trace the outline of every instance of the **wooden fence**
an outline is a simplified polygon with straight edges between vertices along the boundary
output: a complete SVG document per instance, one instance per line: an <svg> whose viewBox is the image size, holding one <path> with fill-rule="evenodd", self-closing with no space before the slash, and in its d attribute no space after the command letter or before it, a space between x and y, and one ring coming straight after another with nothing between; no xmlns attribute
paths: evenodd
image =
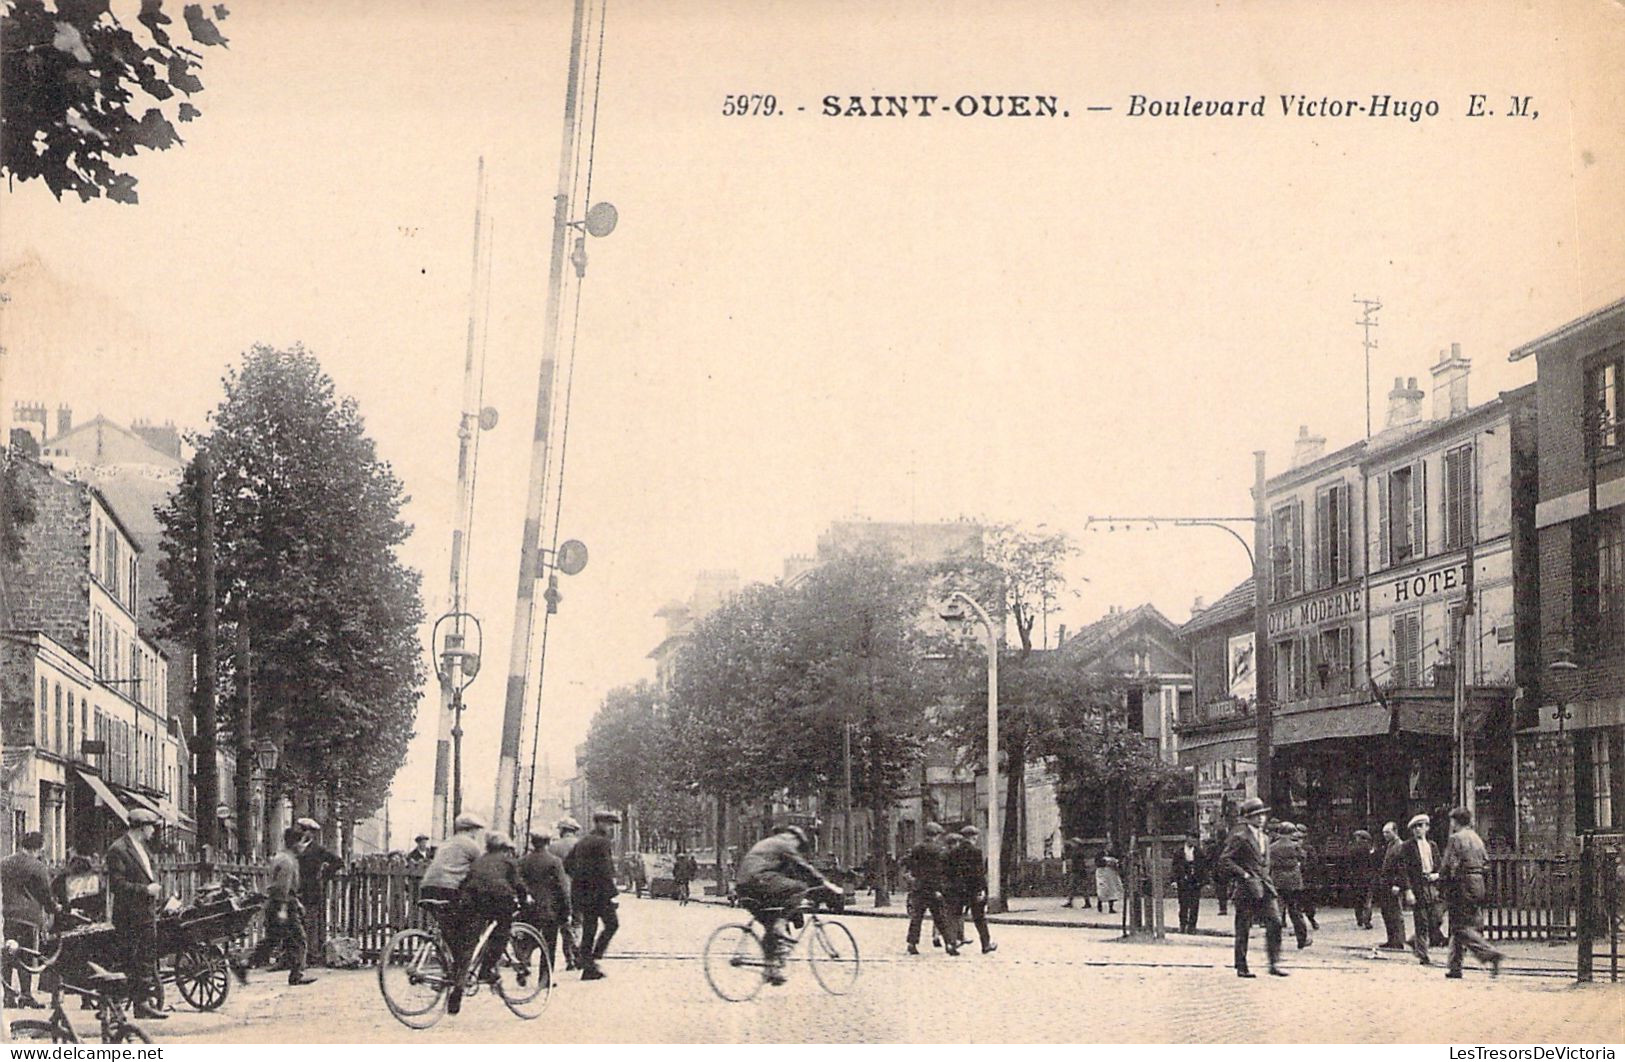
<svg viewBox="0 0 1625 1062"><path fill-rule="evenodd" d="M1486 900L1482 909L1486 935L1492 939L1568 940L1574 935L1578 861L1565 856L1540 856L1498 853L1490 856L1486 877Z"/></svg>

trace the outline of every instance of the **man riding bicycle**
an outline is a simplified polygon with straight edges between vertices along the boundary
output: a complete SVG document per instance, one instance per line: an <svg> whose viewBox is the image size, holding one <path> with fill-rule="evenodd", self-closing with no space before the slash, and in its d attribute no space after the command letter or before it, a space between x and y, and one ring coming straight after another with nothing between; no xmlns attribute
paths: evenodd
<svg viewBox="0 0 1625 1062"><path fill-rule="evenodd" d="M474 864L487 851L482 839L486 824L479 816L465 812L454 819L454 834L438 847L435 856L419 881L421 899L443 901L446 905L438 917L442 935L451 951L455 975L454 986L448 1004L448 1012L456 1014L461 1004L463 974L471 952L483 928L479 912L465 897L462 887Z"/></svg>
<svg viewBox="0 0 1625 1062"><path fill-rule="evenodd" d="M803 827L791 825L756 843L740 861L737 879L737 891L740 902L766 930L763 944L767 962L767 981L775 985L784 983L783 963L786 940L777 929L780 918L799 904L812 888L838 891L802 854L811 848L810 836Z"/></svg>

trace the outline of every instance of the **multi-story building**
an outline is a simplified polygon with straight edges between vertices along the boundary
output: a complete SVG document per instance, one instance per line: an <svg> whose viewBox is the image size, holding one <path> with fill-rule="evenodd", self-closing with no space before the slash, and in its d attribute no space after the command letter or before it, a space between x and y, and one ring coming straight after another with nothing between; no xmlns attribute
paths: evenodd
<svg viewBox="0 0 1625 1062"><path fill-rule="evenodd" d="M1306 821L1333 855L1355 830L1464 802L1477 808L1481 830L1491 841L1513 842L1512 701L1521 682L1516 599L1528 597L1533 585L1515 581L1513 558L1529 536L1519 514L1533 511L1534 388L1527 387L1474 407L1468 403L1468 361L1454 345L1433 368L1433 416L1423 417L1424 394L1414 379L1394 381L1385 429L1369 439L1325 455L1324 440L1301 430L1291 467L1265 483L1266 540L1259 590L1274 684L1270 794L1280 817ZM1240 791L1257 736L1254 698L1234 688L1252 652L1246 583L1186 627L1196 644L1197 702L1180 729L1210 806Z"/></svg>
<svg viewBox="0 0 1625 1062"><path fill-rule="evenodd" d="M1533 851L1570 850L1578 832L1620 833L1625 827L1625 422L1625 302L1624 298L1511 351L1512 361L1536 358L1539 414L1538 501L1534 514L1539 591L1538 646L1517 734L1519 846Z"/></svg>
<svg viewBox="0 0 1625 1062"><path fill-rule="evenodd" d="M167 712L169 663L161 648L141 631L137 616L141 591L139 545L107 498L93 486L65 478L31 459L17 458L20 478L33 497L36 519L24 529L21 553L14 562L1 560L9 617L0 651L0 688L7 750L28 748L31 754L8 762L12 830L38 829L45 834L48 854L59 859L69 851L99 852L134 803L157 811L169 823L179 823L177 801L187 784L182 736Z"/></svg>
<svg viewBox="0 0 1625 1062"><path fill-rule="evenodd" d="M1183 701L1176 724L1179 763L1194 768L1198 825L1204 836L1224 833L1233 822L1235 810L1245 798L1257 795L1256 717L1254 713L1257 681L1254 641L1254 583L1250 577L1207 607L1198 598L1191 619L1178 630L1191 652L1192 696Z"/></svg>

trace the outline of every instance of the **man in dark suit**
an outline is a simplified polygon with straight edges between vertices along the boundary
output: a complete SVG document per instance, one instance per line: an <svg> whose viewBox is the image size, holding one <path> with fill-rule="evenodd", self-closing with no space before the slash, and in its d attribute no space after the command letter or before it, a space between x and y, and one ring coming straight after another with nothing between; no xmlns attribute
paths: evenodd
<svg viewBox="0 0 1625 1062"><path fill-rule="evenodd" d="M0 917L5 939L17 940L26 948L37 949L51 918L59 913L61 906L55 896L49 871L39 857L43 844L43 835L36 831L23 834L18 843L17 851L0 862ZM25 967L0 953L0 971L4 971L6 1006L35 1008L41 1005L31 995L32 975ZM18 992L14 997L10 984L10 972L13 968L17 974Z"/></svg>
<svg viewBox="0 0 1625 1062"><path fill-rule="evenodd" d="M1248 798L1240 808L1241 822L1228 838L1219 861L1231 883L1235 914L1234 962L1238 978L1255 978L1248 968L1248 939L1252 924L1256 921L1264 923L1270 975L1285 977L1287 973L1279 967L1282 936L1282 925L1278 907L1278 897L1268 869L1268 847L1263 828L1270 809L1258 798Z"/></svg>
<svg viewBox="0 0 1625 1062"><path fill-rule="evenodd" d="M1171 871L1178 898L1180 932L1191 933L1196 931L1202 888L1209 874L1198 834L1191 830L1182 846L1173 853Z"/></svg>
<svg viewBox="0 0 1625 1062"><path fill-rule="evenodd" d="M1403 951L1406 947L1405 941L1403 911L1400 898L1404 882L1403 870L1400 865L1400 856L1404 843L1394 822L1388 822L1382 827L1381 860L1377 876L1377 889L1382 917L1385 924L1386 941L1377 947L1381 950Z"/></svg>
<svg viewBox="0 0 1625 1062"><path fill-rule="evenodd" d="M615 882L612 843L613 827L621 821L617 812L605 810L593 815L593 830L573 847L564 864L571 881L571 900L582 918L582 934L579 949L579 961L582 968L582 980L597 980L605 977L599 964L619 925L616 911L618 890Z"/></svg>
<svg viewBox="0 0 1625 1062"><path fill-rule="evenodd" d="M942 897L945 852L940 841L942 827L936 822L926 822L923 839L913 847L903 861L903 866L910 876L907 904L909 922L906 938L908 954L917 955L921 928L925 912L930 911L934 934L943 936L948 955L957 955L956 947L945 931L947 920Z"/></svg>
<svg viewBox="0 0 1625 1062"><path fill-rule="evenodd" d="M569 924L571 917L569 882L561 859L549 849L552 838L546 828L539 828L531 833L529 850L520 864L520 874L530 901L525 919L541 933L548 955L549 969L553 968L556 961L556 945L560 926Z"/></svg>
<svg viewBox="0 0 1625 1062"><path fill-rule="evenodd" d="M1376 880L1380 865L1380 857L1368 831L1362 829L1354 831L1353 842L1350 851L1350 872L1352 880L1354 905L1357 929L1373 929L1371 902L1376 886Z"/></svg>
<svg viewBox="0 0 1625 1062"><path fill-rule="evenodd" d="M105 854L105 866L112 903L112 919L117 950L123 961L122 969L128 978L134 1016L143 1020L163 1020L168 1016L152 1007L156 986L157 941L156 934L156 911L162 891L148 846L156 832L159 820L156 814L144 808L134 808L129 811L127 832L113 842Z"/></svg>
<svg viewBox="0 0 1625 1062"><path fill-rule="evenodd" d="M1437 848L1428 838L1429 816L1419 813L1408 822L1411 837L1400 847L1399 866L1403 875L1407 897L1412 904L1415 935L1409 940L1413 950L1422 965L1432 965L1428 949L1431 942L1435 947L1445 944L1440 929L1438 883L1440 879L1440 861Z"/></svg>

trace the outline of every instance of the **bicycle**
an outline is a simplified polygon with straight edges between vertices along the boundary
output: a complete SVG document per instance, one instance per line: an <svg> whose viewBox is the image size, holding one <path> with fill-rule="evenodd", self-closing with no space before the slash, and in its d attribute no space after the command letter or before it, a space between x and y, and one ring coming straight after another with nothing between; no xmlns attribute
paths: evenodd
<svg viewBox="0 0 1625 1062"><path fill-rule="evenodd" d="M47 1019L16 1019L9 1024L11 1040L77 1044L81 1042L63 1006L64 993L73 993L95 1001L102 1044L152 1043L147 1033L127 1017L124 1007L129 992L126 974L108 970L94 962L85 961L85 987L70 985L55 967L62 951L62 937L56 936L47 951L25 948L14 940L7 940L4 946L8 959L40 977L43 988L48 974L51 985L51 1009Z"/></svg>
<svg viewBox="0 0 1625 1062"><path fill-rule="evenodd" d="M846 994L855 983L860 969L859 950L853 934L840 922L821 917L815 903L804 901L792 907L758 907L754 913L775 925L786 960L803 939L807 940L807 958L815 979L825 991L838 996ZM738 1002L752 1000L774 971L768 959L764 933L754 921L724 925L713 931L706 943L703 958L704 971L711 988L725 1001ZM793 931L785 932L787 923Z"/></svg>
<svg viewBox="0 0 1625 1062"><path fill-rule="evenodd" d="M444 1017L448 992L457 981L449 948L440 929L440 919L450 902L443 900L420 900L418 905L435 916L435 929L411 928L394 933L378 960L379 989L392 1016L412 1029L427 1029ZM512 1013L526 1021L539 1017L550 1001L552 982L550 960L541 934L528 923L512 922L508 944L495 965L494 991ZM474 996L485 983L479 976L481 961L497 922L487 922L473 949L461 979L465 997Z"/></svg>

